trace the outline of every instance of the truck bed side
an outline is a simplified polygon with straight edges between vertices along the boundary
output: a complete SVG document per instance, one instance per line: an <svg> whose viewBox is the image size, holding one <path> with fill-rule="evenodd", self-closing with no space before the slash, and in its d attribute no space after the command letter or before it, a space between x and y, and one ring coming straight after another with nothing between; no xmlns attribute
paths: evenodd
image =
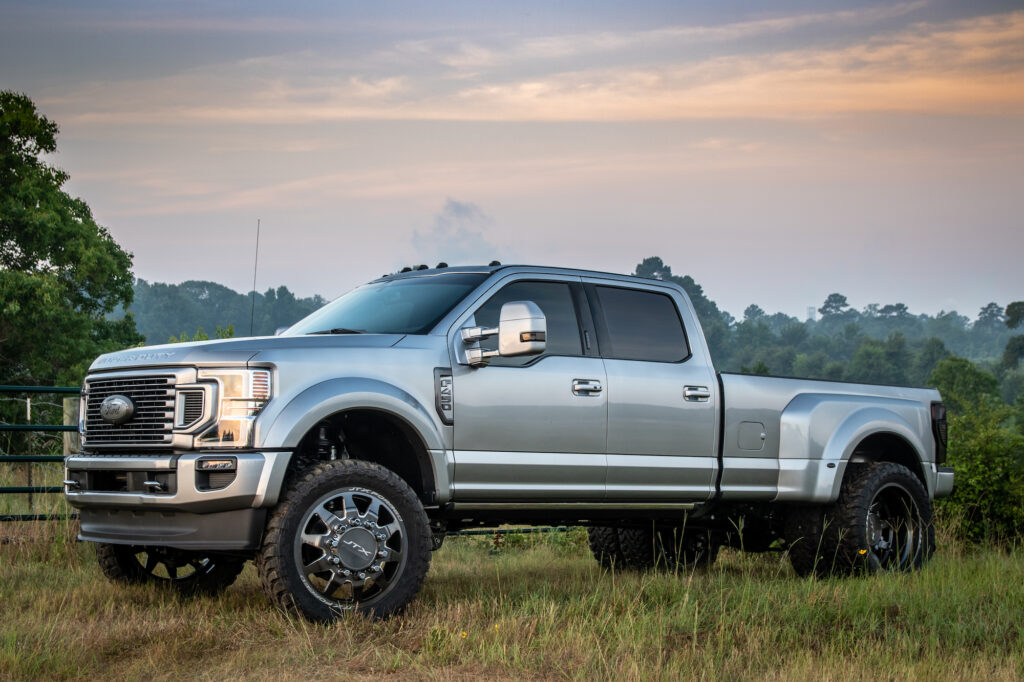
<svg viewBox="0 0 1024 682"><path fill-rule="evenodd" d="M922 480L930 496L936 493L935 443L931 427L931 403L941 400L936 390L721 373L721 383L724 424L720 448L722 472L720 481L721 499L753 499L815 503L835 501L846 468L849 462L883 457L904 464Z"/></svg>

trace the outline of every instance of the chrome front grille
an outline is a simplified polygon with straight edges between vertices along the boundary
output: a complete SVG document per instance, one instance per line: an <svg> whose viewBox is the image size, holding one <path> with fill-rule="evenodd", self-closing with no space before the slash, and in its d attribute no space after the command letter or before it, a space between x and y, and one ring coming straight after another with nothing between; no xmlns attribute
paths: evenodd
<svg viewBox="0 0 1024 682"><path fill-rule="evenodd" d="M150 375L112 377L108 378L92 377L86 380L86 411L84 428L85 446L89 448L104 445L138 445L158 446L171 444L174 416L175 394L175 375L154 374ZM107 397L118 394L126 396L134 403L135 409L133 416L125 423L118 425L105 421L100 414L100 406ZM200 399L200 414L202 409L202 403Z"/></svg>

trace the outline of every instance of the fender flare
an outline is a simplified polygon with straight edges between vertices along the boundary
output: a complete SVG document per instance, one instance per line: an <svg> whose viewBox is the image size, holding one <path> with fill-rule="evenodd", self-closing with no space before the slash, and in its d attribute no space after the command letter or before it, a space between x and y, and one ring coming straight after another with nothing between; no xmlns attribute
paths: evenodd
<svg viewBox="0 0 1024 682"><path fill-rule="evenodd" d="M923 479L930 496L933 491L933 477L928 476L927 463L931 460L925 455L928 451L908 417L919 413L922 408L919 402L894 398L815 394L806 394L795 397L782 413L780 431L778 501L830 503L838 498L846 468L857 446L870 436L882 434L894 436L905 442L914 453Z"/></svg>
<svg viewBox="0 0 1024 682"><path fill-rule="evenodd" d="M427 482L436 491L439 498L446 499L450 485L446 460L446 447L430 413L414 396L392 384L376 379L351 377L331 379L310 386L296 395L275 415L273 420L258 436L258 442L264 447L296 448L303 436L319 422L336 413L354 409L376 410L401 420L421 442L427 462L419 462L422 472L431 474L432 480ZM283 482L284 473L283 469L279 476Z"/></svg>

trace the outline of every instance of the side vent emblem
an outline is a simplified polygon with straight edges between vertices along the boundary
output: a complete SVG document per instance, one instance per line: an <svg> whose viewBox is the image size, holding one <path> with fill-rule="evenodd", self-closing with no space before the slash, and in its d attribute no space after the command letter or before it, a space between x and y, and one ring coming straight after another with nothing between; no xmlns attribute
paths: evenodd
<svg viewBox="0 0 1024 682"><path fill-rule="evenodd" d="M444 424L451 425L454 421L454 403L452 369L448 368L435 368L434 372L435 394L435 406L438 414Z"/></svg>

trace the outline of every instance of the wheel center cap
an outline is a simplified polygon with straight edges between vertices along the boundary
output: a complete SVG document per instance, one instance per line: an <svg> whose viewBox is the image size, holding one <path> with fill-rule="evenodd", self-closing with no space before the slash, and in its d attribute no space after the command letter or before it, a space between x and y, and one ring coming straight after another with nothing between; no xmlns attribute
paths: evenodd
<svg viewBox="0 0 1024 682"><path fill-rule="evenodd" d="M372 563L376 553L376 539L370 531L364 528L354 528L348 530L341 536L337 550L338 555L345 566L351 569L360 570L366 568Z"/></svg>

